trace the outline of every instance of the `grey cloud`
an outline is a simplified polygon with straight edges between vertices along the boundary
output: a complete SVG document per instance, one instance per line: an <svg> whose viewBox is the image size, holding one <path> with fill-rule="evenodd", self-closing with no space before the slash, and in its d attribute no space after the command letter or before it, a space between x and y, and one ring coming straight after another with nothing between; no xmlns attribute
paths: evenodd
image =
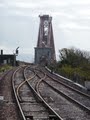
<svg viewBox="0 0 90 120"><path fill-rule="evenodd" d="M78 47L78 43L80 44L79 47L83 48L84 44L85 44L87 50L89 44L90 34L89 36L90 28L90 16L89 12L87 15L87 8L90 12L89 4L88 6L89 2L90 4L89 0L80 0L76 1L68 0L52 0L12 0L1 0L0 3L0 45L7 49L9 48L13 49L14 48L18 45L20 45L21 50L22 48L21 52L29 53L30 52L34 54L34 47L36 46L38 33L39 24L39 20L38 15L41 14L50 14L53 18L52 22L53 22L54 35L55 41L56 50L58 53L58 49L65 47L71 46L75 45L75 47ZM87 42L85 42L85 39L87 39ZM85 3L87 4L82 4ZM83 9L83 13L82 11Z"/></svg>

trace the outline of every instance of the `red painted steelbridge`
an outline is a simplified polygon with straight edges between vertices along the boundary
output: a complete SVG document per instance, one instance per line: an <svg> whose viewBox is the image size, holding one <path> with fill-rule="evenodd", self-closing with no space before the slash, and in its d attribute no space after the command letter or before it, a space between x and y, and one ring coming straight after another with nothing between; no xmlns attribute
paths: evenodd
<svg viewBox="0 0 90 120"><path fill-rule="evenodd" d="M52 25L52 17L48 15L43 15L38 17L40 17L40 18L39 34L38 35L37 47L35 47L35 63L38 64L50 64L52 62L56 61L55 49L54 42L53 32Z"/></svg>

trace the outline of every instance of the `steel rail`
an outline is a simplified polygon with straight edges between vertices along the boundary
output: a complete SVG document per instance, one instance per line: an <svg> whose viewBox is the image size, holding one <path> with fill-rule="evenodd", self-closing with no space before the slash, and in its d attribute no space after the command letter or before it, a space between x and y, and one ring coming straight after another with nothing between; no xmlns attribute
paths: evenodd
<svg viewBox="0 0 90 120"><path fill-rule="evenodd" d="M47 107L50 109L50 112L51 110L53 114L56 115L57 118L61 120L63 120L63 118L59 115L58 114L52 107L48 104L40 94L39 92L39 88L38 90L40 84L46 77L46 75L43 70L43 73L45 76L42 78L36 73L38 77L39 77L40 79L41 80L37 83L36 87L37 85L36 90L35 92L35 89L28 83L29 84L31 88L39 98L45 105ZM27 80L27 82L28 82L28 81Z"/></svg>
<svg viewBox="0 0 90 120"><path fill-rule="evenodd" d="M63 118L61 118L61 116L56 113L46 102L40 95L41 94L37 93L35 89L30 85L29 80L31 79L27 79L25 75L25 70L26 72L27 66L24 70L24 76L25 82L23 84L22 82L19 88L24 84L25 84L26 81L33 92L41 102L43 102L46 107L60 120L63 120ZM16 92L15 93L15 94L19 108L22 115L24 119L22 120L26 120L26 119L20 105ZM39 81L41 81L46 78L44 76L44 78ZM18 68L17 72L19 70ZM15 87L14 90L15 92ZM35 75L34 74L34 76L35 76ZM32 78L33 80L33 77Z"/></svg>
<svg viewBox="0 0 90 120"><path fill-rule="evenodd" d="M20 102L21 100L21 99L19 95L20 88L28 81L29 81L35 77L36 75L35 73L34 75L26 80L25 80L18 85L20 86L18 86L16 91L18 92L16 92ZM25 71L27 68L27 66L24 70L24 74L25 76Z"/></svg>
<svg viewBox="0 0 90 120"><path fill-rule="evenodd" d="M44 80L42 81L46 84L59 94L66 98L68 100L69 100L77 105L78 105L85 110L89 112L90 112L90 109L84 105L82 104L78 101L74 99L62 92L51 85L45 81Z"/></svg>
<svg viewBox="0 0 90 120"><path fill-rule="evenodd" d="M44 76L45 77L40 78L38 75L35 71L36 74L40 79L39 82L37 82L36 86L35 84L35 89L39 95L39 88L38 90L39 86L39 85L43 79L44 80L46 77L46 73L43 72ZM40 69L36 69L33 71L38 70ZM40 72L42 72L41 69Z"/></svg>
<svg viewBox="0 0 90 120"><path fill-rule="evenodd" d="M71 89L76 92L90 99L90 95L84 93L68 85L60 81L59 81L55 78L54 78L51 76L47 74L48 78L49 77L58 83L70 89Z"/></svg>
<svg viewBox="0 0 90 120"><path fill-rule="evenodd" d="M22 118L22 120L27 120L25 117L24 112L23 112L20 104L17 96L14 83L14 78L16 73L20 68L21 70L21 67L17 67L19 68L13 73L12 78L12 84L13 90L17 104L21 114Z"/></svg>
<svg viewBox="0 0 90 120"><path fill-rule="evenodd" d="M24 84L25 84L26 81L27 82L29 86L33 91L34 93L38 98L41 102L43 102L46 107L53 113L54 113L54 114L58 119L63 120L51 107L47 104L44 100L35 90L29 83L29 79L30 80L34 78L32 77L28 79L27 79L25 75L25 71L27 67L24 69L23 75L24 74L25 83L24 81L23 84L22 82L19 88L18 86L18 90L17 91L18 91L21 86ZM12 84L14 93L18 106L23 120L26 120L26 118L23 111L22 110L21 106L19 102L19 98L18 98L16 90L15 91L14 81L14 77L16 73L20 68L21 70L21 67L19 67L14 73L12 77ZM34 76L35 76L35 75L34 74Z"/></svg>
<svg viewBox="0 0 90 120"><path fill-rule="evenodd" d="M11 71L13 70L13 68L9 70L4 72L4 73L1 74L0 79L1 80L3 80L6 75Z"/></svg>

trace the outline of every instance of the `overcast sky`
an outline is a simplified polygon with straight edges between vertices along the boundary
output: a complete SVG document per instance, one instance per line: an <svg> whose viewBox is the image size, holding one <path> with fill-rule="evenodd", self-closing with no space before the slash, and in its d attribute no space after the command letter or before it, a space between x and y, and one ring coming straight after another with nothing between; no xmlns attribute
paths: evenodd
<svg viewBox="0 0 90 120"><path fill-rule="evenodd" d="M39 15L48 14L53 17L52 22L53 26L54 40L56 52L56 54L58 54L58 50L67 47L71 47L73 46L82 50L85 50L90 51L90 0L0 0L0 49L4 49L4 53L14 53L15 49L19 46L20 54L30 54L31 57L31 54L34 58L34 47L36 47L37 41L38 32L39 26ZM28 58L29 60L29 55Z"/></svg>

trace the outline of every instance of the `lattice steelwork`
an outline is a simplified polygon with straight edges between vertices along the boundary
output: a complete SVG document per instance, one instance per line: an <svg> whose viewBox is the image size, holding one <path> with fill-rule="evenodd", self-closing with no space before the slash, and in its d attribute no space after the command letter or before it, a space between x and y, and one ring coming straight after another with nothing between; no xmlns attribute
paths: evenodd
<svg viewBox="0 0 90 120"><path fill-rule="evenodd" d="M37 47L41 47L39 48L44 47L48 47L52 48L52 59L55 60L56 60L55 53L54 40L53 35L52 22L52 17L51 17L48 15L42 15L44 16L39 16L40 18L40 22L39 31L38 38Z"/></svg>
<svg viewBox="0 0 90 120"><path fill-rule="evenodd" d="M38 36L37 47L35 48L45 48L43 49L48 48L52 49L51 50L51 60L54 61L56 60L55 52L54 41L53 35L52 22L52 17L48 15L43 15L41 16L40 14L39 18L40 16L40 21L39 32Z"/></svg>

